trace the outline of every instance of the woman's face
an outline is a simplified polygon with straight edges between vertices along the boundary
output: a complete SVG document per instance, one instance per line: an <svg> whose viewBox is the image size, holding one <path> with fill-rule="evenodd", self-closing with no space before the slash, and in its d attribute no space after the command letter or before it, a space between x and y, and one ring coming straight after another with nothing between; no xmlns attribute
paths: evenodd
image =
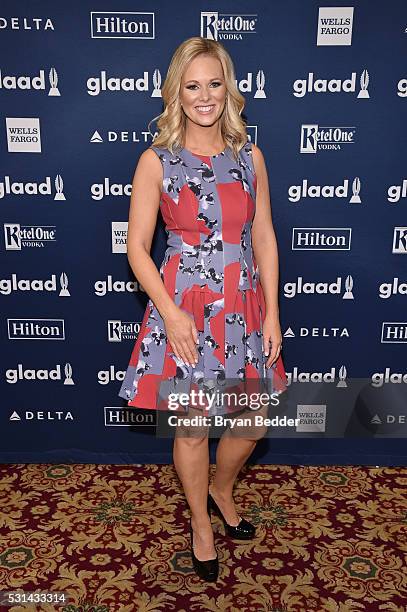
<svg viewBox="0 0 407 612"><path fill-rule="evenodd" d="M209 126L215 123L221 116L225 105L226 93L226 87L224 78L222 65L218 59L214 57L201 54L191 61L183 75L180 91L180 101L185 113L190 120L196 124L203 126Z"/></svg>

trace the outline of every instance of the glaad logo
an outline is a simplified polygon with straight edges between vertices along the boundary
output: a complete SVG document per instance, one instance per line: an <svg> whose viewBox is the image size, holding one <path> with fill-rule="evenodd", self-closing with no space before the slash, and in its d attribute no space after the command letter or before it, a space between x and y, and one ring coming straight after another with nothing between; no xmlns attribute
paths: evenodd
<svg viewBox="0 0 407 612"><path fill-rule="evenodd" d="M91 19L91 38L104 38L135 39L155 39L155 23L154 19L155 15L153 12L92 12L90 13Z"/></svg>
<svg viewBox="0 0 407 612"><path fill-rule="evenodd" d="M310 72L307 79L298 79L293 82L293 95L296 97L303 97L308 93L356 93L356 80L357 72L352 72L351 78L345 79L314 79L314 73ZM370 98L368 90L369 78L368 72L365 68L361 74L360 81L360 90L356 98Z"/></svg>
<svg viewBox="0 0 407 612"><path fill-rule="evenodd" d="M8 338L11 340L17 339L60 340L65 340L64 319L8 319Z"/></svg>
<svg viewBox="0 0 407 612"><path fill-rule="evenodd" d="M296 365L291 372L286 372L288 384L297 383L307 383L311 382L316 383L335 383L336 379L336 367L331 367L330 371L320 372L301 372ZM342 388L347 387L346 379L347 373L346 367L343 364L338 371L338 381L335 387Z"/></svg>
<svg viewBox="0 0 407 612"><path fill-rule="evenodd" d="M343 145L348 144L354 144L355 127L319 127L318 124L301 124L300 147L300 153L316 153L323 150L335 151L342 150Z"/></svg>
<svg viewBox="0 0 407 612"><path fill-rule="evenodd" d="M407 282L400 282L398 277L394 277L392 282L386 282L382 283L379 287L379 297L383 299L388 299L395 295L407 295Z"/></svg>
<svg viewBox="0 0 407 612"><path fill-rule="evenodd" d="M140 92L149 90L148 79L148 72L144 70L143 76L137 79L133 77L107 77L106 71L102 69L100 76L90 77L87 80L87 93L92 96L96 96L105 91L112 91L116 92L120 91L129 92L139 91Z"/></svg>
<svg viewBox="0 0 407 612"><path fill-rule="evenodd" d="M140 330L141 322L129 322L118 320L108 320L107 325L108 323L107 336L109 342L121 342L125 340L135 340L137 337Z"/></svg>
<svg viewBox="0 0 407 612"><path fill-rule="evenodd" d="M304 282L303 277L299 276L295 282L288 282L284 284L284 296L291 299L301 294L308 295L329 295L327 294L336 295L341 294L342 290L342 277L337 277L336 281L330 283L326 282ZM353 284L352 276L348 275L344 283L345 289L341 299L355 299L352 292Z"/></svg>
<svg viewBox="0 0 407 612"><path fill-rule="evenodd" d="M41 152L41 139L39 118L16 118L6 117L6 123L8 150L10 152Z"/></svg>
<svg viewBox="0 0 407 612"><path fill-rule="evenodd" d="M386 367L384 372L377 372L372 374L371 379L372 380L371 385L374 387L381 387L385 384L391 383L392 384L407 384L407 373L392 373L390 368Z"/></svg>
<svg viewBox="0 0 407 612"><path fill-rule="evenodd" d="M143 76L138 78L130 77L108 77L106 71L102 70L99 76L93 76L88 78L86 84L88 94L92 96L97 96L106 91L113 92L149 92L149 72L144 70ZM253 88L252 82L253 80L253 73L248 71L247 77L240 80L235 79L236 85L242 94L252 92ZM256 98L266 98L266 94L264 90L265 84L265 73L261 68L256 75L256 84L257 88L253 97ZM155 69L152 76L153 86L151 97L161 97L161 74L159 70Z"/></svg>
<svg viewBox="0 0 407 612"><path fill-rule="evenodd" d="M407 227L403 226L401 227L396 227L394 228L392 253L397 254L407 254Z"/></svg>
<svg viewBox="0 0 407 612"><path fill-rule="evenodd" d="M14 251L21 251L24 247L35 248L43 248L47 245L56 243L56 226L24 226L17 223L4 223L4 230L5 250Z"/></svg>
<svg viewBox="0 0 407 612"><path fill-rule="evenodd" d="M54 381L58 381L62 380L61 371L61 365L57 364L55 368L50 370L46 369L24 369L22 364L19 363L16 369L10 369L6 370L6 381L11 384L16 384L20 381L43 381L47 380ZM64 370L65 378L63 382L64 385L75 385L74 381L72 377L72 368L70 363L65 363Z"/></svg>
<svg viewBox="0 0 407 612"><path fill-rule="evenodd" d="M108 275L107 280L101 280L95 281L94 288L95 286L95 294L99 296L104 296L111 292L122 293L127 292L132 293L142 291L140 292L144 292L144 290L140 284L136 280L120 281L113 281L112 275Z"/></svg>
<svg viewBox="0 0 407 612"><path fill-rule="evenodd" d="M45 74L45 70L40 70L38 76L32 77L25 75L21 76L7 75L3 75L0 69L0 89L10 90L14 90L18 89L26 91L27 90L46 90ZM58 88L58 76L55 68L53 66L49 72L49 85L48 96L61 96L60 92Z"/></svg>
<svg viewBox="0 0 407 612"><path fill-rule="evenodd" d="M349 180L344 178L343 184L337 186L331 185L324 185L324 186L308 184L308 179L303 179L301 185L290 185L288 191L288 198L290 202L297 203L303 198L348 198L348 192ZM352 195L348 201L350 203L361 203L360 193L361 183L359 177L355 177L352 183Z"/></svg>
<svg viewBox="0 0 407 612"><path fill-rule="evenodd" d="M153 90L151 94L151 97L161 97L161 74L159 70L155 69L153 73L152 79L153 83Z"/></svg>
<svg viewBox="0 0 407 612"><path fill-rule="evenodd" d="M342 251L351 249L351 228L294 228L292 236L292 250L308 250L312 251L319 250L340 250Z"/></svg>
<svg viewBox="0 0 407 612"><path fill-rule="evenodd" d="M393 185L389 187L387 192L388 196L387 198L390 203L397 203L402 198L407 198L407 179L403 179L402 184L400 185Z"/></svg>
<svg viewBox="0 0 407 612"><path fill-rule="evenodd" d="M252 33L256 33L256 28L258 16L255 14L251 15L243 14L224 14L215 11L211 12L201 12L201 37L213 40L242 40L244 35Z"/></svg>
<svg viewBox="0 0 407 612"><path fill-rule="evenodd" d="M53 292L57 291L56 277L55 273L51 275L50 279L46 280L34 279L35 280L23 279L18 280L17 274L13 273L10 278L0 278L0 293L4 295L10 295L12 292L19 291L25 292L30 291L41 292L45 291L49 292ZM61 288L58 295L62 297L70 296L68 289L68 277L63 271L59 277Z"/></svg>
<svg viewBox="0 0 407 612"><path fill-rule="evenodd" d="M52 194L51 187L51 179L48 175L42 183L35 182L26 182L28 183L13 181L10 178L7 174L0 183L0 199L2 199L9 195L19 195L17 196L26 195L35 196L50 195ZM63 181L61 175L57 174L54 183L56 192L54 198L57 201L65 201L66 199L63 190Z"/></svg>
<svg viewBox="0 0 407 612"><path fill-rule="evenodd" d="M403 79L400 79L397 85L397 95L400 97L406 98L407 96L407 79L405 78L401 78Z"/></svg>
<svg viewBox="0 0 407 612"><path fill-rule="evenodd" d="M382 322L381 343L407 343L407 322Z"/></svg>
<svg viewBox="0 0 407 612"><path fill-rule="evenodd" d="M108 370L100 370L97 375L98 383L102 385L106 385L110 383L115 381L119 382L124 381L125 371L121 370L116 371L115 366L111 365Z"/></svg>
<svg viewBox="0 0 407 612"><path fill-rule="evenodd" d="M120 222L112 222L112 253L127 253L127 240L128 222L118 221Z"/></svg>
<svg viewBox="0 0 407 612"><path fill-rule="evenodd" d="M119 183L110 183L110 179L106 176L103 180L103 183L95 183L91 185L91 195L92 199L101 201L104 197L111 196L131 196L132 184L130 183L124 185Z"/></svg>
<svg viewBox="0 0 407 612"><path fill-rule="evenodd" d="M285 338L302 337L310 337L327 338L340 338L345 337L349 338L350 336L348 329L345 327L341 328L337 327L311 327L313 328L305 327L299 327L296 334L290 326L283 334Z"/></svg>
<svg viewBox="0 0 407 612"><path fill-rule="evenodd" d="M346 46L351 45L352 40L353 18L354 7L319 7L318 23L317 46L337 45Z"/></svg>

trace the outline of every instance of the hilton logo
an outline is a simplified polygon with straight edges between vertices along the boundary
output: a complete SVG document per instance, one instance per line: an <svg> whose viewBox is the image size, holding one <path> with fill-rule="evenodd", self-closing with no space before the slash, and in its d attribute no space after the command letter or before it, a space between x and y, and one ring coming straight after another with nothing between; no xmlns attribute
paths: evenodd
<svg viewBox="0 0 407 612"><path fill-rule="evenodd" d="M7 319L8 329L8 338L11 340L19 339L42 340L64 340L65 336L64 319Z"/></svg>
<svg viewBox="0 0 407 612"><path fill-rule="evenodd" d="M343 251L350 250L351 246L351 228L325 228L301 227L292 229L292 250L338 250Z"/></svg>
<svg viewBox="0 0 407 612"><path fill-rule="evenodd" d="M114 407L104 406L105 426L127 426L131 425L144 426L152 426L156 425L156 413L137 413L133 408L119 407Z"/></svg>
<svg viewBox="0 0 407 612"><path fill-rule="evenodd" d="M383 322L382 326L381 343L407 343L407 322Z"/></svg>
<svg viewBox="0 0 407 612"><path fill-rule="evenodd" d="M155 23L154 19L155 15L153 12L91 12L91 38L140 39L155 39Z"/></svg>

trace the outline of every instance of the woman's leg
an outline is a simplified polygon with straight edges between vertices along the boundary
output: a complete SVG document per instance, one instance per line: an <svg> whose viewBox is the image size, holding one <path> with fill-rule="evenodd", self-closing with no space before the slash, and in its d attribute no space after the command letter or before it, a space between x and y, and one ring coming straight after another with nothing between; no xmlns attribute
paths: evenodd
<svg viewBox="0 0 407 612"><path fill-rule="evenodd" d="M176 434L174 439L173 454L174 465L182 484L191 513L191 521L193 532L194 551L197 558L202 561L216 557L216 551L214 543L214 536L209 515L207 511L207 500L209 465L208 428L191 428L187 426L181 425L176 427ZM196 415L195 411L191 408L186 418Z"/></svg>
<svg viewBox="0 0 407 612"><path fill-rule="evenodd" d="M243 414L237 415L241 418L251 418L252 425L247 425L237 426L233 429L227 428L223 433L219 441L216 454L216 471L212 482L209 487L209 491L219 507L227 523L231 525L236 526L239 522L238 514L233 501L233 489L235 481L242 467L254 449L258 440L263 437L267 431L267 427L262 425L260 426L254 424L254 416L261 414L263 418L267 416L267 406L255 411L249 410L245 410Z"/></svg>
<svg viewBox="0 0 407 612"><path fill-rule="evenodd" d="M219 441L216 454L216 472L213 481L209 487L209 491L219 507L227 523L236 526L239 522L238 515L233 500L233 487L237 476L239 472L256 445L256 440L252 440L228 436L223 434Z"/></svg>

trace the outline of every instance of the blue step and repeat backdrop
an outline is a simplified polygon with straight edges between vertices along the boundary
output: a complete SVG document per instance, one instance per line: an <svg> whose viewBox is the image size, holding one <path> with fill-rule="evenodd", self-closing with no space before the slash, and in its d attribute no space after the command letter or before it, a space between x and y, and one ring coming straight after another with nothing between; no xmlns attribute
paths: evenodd
<svg viewBox="0 0 407 612"><path fill-rule="evenodd" d="M173 51L184 39L197 35L223 42L234 60L238 88L246 98L245 118L249 136L262 150L268 166L273 215L280 253L280 303L284 361L291 386L315 381L339 390L347 381L364 380L369 388L351 405L348 399L296 404L297 426L273 428L272 437L260 441L251 459L266 463L406 465L407 308L407 171L406 167L407 47L407 14L404 0L335 3L329 7L312 0L233 2L200 2L87 2L59 3L3 2L0 12L0 66L1 138L0 203L2 222L0 294L1 308L1 462L54 462L139 463L172 461L172 439L156 437L151 412L128 408L118 393L148 298L130 270L125 252L131 182L139 154L153 142L147 124L162 111L161 89ZM159 223L151 252L158 267L166 247L164 227Z"/></svg>

